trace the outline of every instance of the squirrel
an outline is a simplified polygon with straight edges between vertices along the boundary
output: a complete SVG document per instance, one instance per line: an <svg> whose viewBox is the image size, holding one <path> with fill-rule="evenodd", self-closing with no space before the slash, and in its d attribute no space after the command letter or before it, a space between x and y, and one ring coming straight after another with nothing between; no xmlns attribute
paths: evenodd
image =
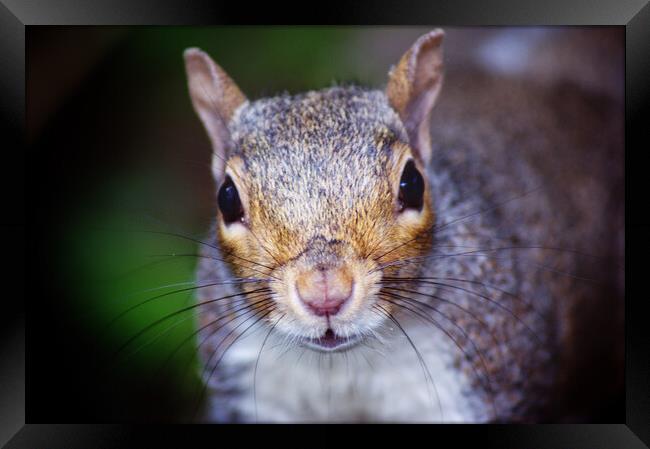
<svg viewBox="0 0 650 449"><path fill-rule="evenodd" d="M217 213L197 269L198 348L208 400L202 420L218 422L504 422L581 421L622 386L623 284L622 124L615 102L571 84L548 86L477 71L443 73L443 30L436 29L418 38L390 71L385 89L339 86L249 101L228 74L198 47L184 51L190 98L212 144Z"/></svg>

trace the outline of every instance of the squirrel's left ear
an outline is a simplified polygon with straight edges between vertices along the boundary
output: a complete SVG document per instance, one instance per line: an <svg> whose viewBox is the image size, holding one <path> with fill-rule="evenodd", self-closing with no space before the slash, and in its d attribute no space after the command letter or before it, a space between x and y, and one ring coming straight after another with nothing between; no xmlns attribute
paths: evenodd
<svg viewBox="0 0 650 449"><path fill-rule="evenodd" d="M190 48L184 51L184 56L190 94L193 106L205 127L213 147L213 158L212 163L213 173L218 183L222 180L225 167L225 162L232 145L231 137L228 131L228 125L236 109L247 100L245 96L225 71L212 60L208 54L197 48Z"/></svg>
<svg viewBox="0 0 650 449"><path fill-rule="evenodd" d="M427 164L431 157L430 114L441 88L443 71L442 52L443 30L436 29L420 37L407 52L403 55L398 64L391 69L386 90L386 94L391 105L398 113L407 130L411 146L423 163Z"/></svg>

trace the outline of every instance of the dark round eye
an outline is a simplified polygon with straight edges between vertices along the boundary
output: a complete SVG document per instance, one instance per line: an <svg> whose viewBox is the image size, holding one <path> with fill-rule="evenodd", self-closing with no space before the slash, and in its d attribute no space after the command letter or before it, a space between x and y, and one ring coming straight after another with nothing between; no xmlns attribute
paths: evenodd
<svg viewBox="0 0 650 449"><path fill-rule="evenodd" d="M403 209L410 208L421 210L423 205L424 187L424 180L421 174L416 167L413 160L409 160L406 164L404 168L400 182L399 195L399 200Z"/></svg>
<svg viewBox="0 0 650 449"><path fill-rule="evenodd" d="M237 189L232 180L229 176L227 176L218 193L218 205L225 223L231 223L242 219L244 211Z"/></svg>

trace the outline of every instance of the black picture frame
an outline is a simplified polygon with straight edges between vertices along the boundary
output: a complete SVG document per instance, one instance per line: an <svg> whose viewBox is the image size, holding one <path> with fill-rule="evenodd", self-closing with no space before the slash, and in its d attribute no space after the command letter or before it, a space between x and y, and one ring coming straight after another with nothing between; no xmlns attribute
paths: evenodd
<svg viewBox="0 0 650 449"><path fill-rule="evenodd" d="M647 125L641 118L646 115L650 86L650 6L646 0L599 0L530 1L452 2L420 2L408 6L397 1L357 2L345 5L325 4L322 11L297 5L287 6L286 13L277 4L249 6L203 1L191 3L179 0L149 1L108 0L87 2L64 0L58 2L2 0L0 4L0 75L3 170L1 185L3 207L1 247L16 263L2 270L8 289L4 295L0 347L0 444L8 443L7 447L151 447L160 443L186 445L189 431L201 433L201 437L224 439L224 427L206 426L163 426L50 424L25 422L25 352L25 328L30 322L25 315L23 298L29 286L30 258L38 255L23 254L26 239L35 238L37 224L27 220L27 210L38 206L38 198L25 197L30 164L37 163L24 149L25 117L25 36L27 27L37 25L213 25L261 20L285 23L292 19L302 23L348 23L468 25L625 25L626 45L626 153L626 242L626 259L642 260L650 248L650 223L644 191L646 170L642 159L650 145ZM650 445L650 332L644 309L645 295L635 295L628 285L626 299L626 419L624 424L441 426L426 431L434 439L501 447L572 448L641 448ZM627 264L626 279L642 285L645 272L644 265ZM241 432L245 438L247 430L231 426L226 432ZM387 429L376 427L370 433L380 437ZM307 10L306 16L294 19L298 10ZM271 431L269 427L260 426L259 432ZM20 271L26 267L27 279Z"/></svg>

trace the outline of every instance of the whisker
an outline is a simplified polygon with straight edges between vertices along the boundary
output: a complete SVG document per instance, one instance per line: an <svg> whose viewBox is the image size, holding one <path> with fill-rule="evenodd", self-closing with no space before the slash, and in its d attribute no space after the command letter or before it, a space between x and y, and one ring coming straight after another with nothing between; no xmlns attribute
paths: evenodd
<svg viewBox="0 0 650 449"><path fill-rule="evenodd" d="M184 239L202 245L206 246L220 252L220 248L218 246L184 234L166 231L144 230L130 230L130 232L149 233L147 234L163 235L178 238ZM224 255L233 257L251 264L265 268L271 272L275 268L264 265L260 263L249 260L233 254L233 250L228 252L224 253ZM251 267L243 267L245 268L252 269ZM262 273L265 275L270 275L267 273ZM221 259L214 259L217 260L224 261Z"/></svg>
<svg viewBox="0 0 650 449"><path fill-rule="evenodd" d="M250 229L249 230L249 231L254 237L257 241L261 248L275 261L278 266L281 266L282 264L262 243L255 233Z"/></svg>
<svg viewBox="0 0 650 449"><path fill-rule="evenodd" d="M269 314L273 309L273 304L266 303L258 310L250 308L240 315L229 316L230 314L226 315L230 318L218 326L209 333L196 347L190 356L185 365L183 378L187 377L187 372L191 372L192 362L198 357L201 347L211 338L221 330L230 324L250 314L250 316L241 322L224 337L217 344L214 350L210 355L207 361L203 363L203 369L199 366L200 373L197 373L200 384L195 410L193 416L196 419L199 408L207 390L210 381L216 369L216 365L211 372L210 377L206 379L205 374L209 368L209 364L220 346L242 325L256 316L254 312L268 310ZM204 329L215 324L218 319L210 322L188 337L190 339ZM237 339L226 347L225 353L231 345L235 343ZM250 326L244 330L240 336L244 334L250 327ZM270 301L271 297L264 300ZM253 325L259 321L258 319ZM221 316L219 319L225 317Z"/></svg>
<svg viewBox="0 0 650 449"><path fill-rule="evenodd" d="M392 316L393 315L380 305L374 303L372 309L378 309L395 324L406 338L415 353L424 372L425 382L428 385L427 375L430 380L435 390L436 394L441 421L444 421L444 417L439 395L435 382L423 357L408 334L403 328L397 319Z"/></svg>
<svg viewBox="0 0 650 449"><path fill-rule="evenodd" d="M98 282L103 283L114 282L122 280L128 277L150 269L154 267L163 263L175 260L172 256L168 258L151 261L137 267L130 269L118 274L109 277L103 278L98 279Z"/></svg>
<svg viewBox="0 0 650 449"><path fill-rule="evenodd" d="M469 310L458 304L450 300L437 295L421 293L419 292L406 289L402 289L389 287L384 287L384 289L395 290L406 293L417 294L428 298L432 298L451 305L466 313L476 321L487 331L496 347L498 350L500 360L504 361L504 355L501 349L501 345L495 335L490 326L485 321L481 319ZM412 301L414 301L440 314L444 317L448 319L445 314L440 311L432 305L412 298L408 298ZM464 335L465 333L462 328L458 327ZM406 297L393 293L396 295L404 298ZM505 340L503 343L507 344ZM476 346L475 348L478 352Z"/></svg>
<svg viewBox="0 0 650 449"><path fill-rule="evenodd" d="M539 186L535 188L514 197L512 197L502 202L490 207L476 211L467 215L453 219L450 221L442 224L438 226L434 224L433 226L419 233L413 238L395 247L389 251L384 253L380 256L374 259L378 261L387 255L408 244L416 240L424 234L432 232L437 232L451 225L483 213L495 210L511 202L522 198L543 188L543 186Z"/></svg>
<svg viewBox="0 0 650 449"><path fill-rule="evenodd" d="M533 193L535 193L543 189L544 189L544 185L540 185L527 191L522 194L509 198L493 206L488 207L474 212L464 216L454 219L439 226L436 226L432 229L437 232L451 225L481 214L487 212L493 211L503 206L512 202L523 198Z"/></svg>
<svg viewBox="0 0 650 449"><path fill-rule="evenodd" d="M204 279L211 282L210 284L196 286L196 280L186 281L163 285L133 292L124 297L113 300L116 304L124 302L141 294L164 290L173 287L177 287L187 285L194 285L198 289L205 287L227 285L238 285L265 282L271 282L272 280L252 278L234 278L226 280L220 280L210 281L210 279ZM120 318L119 314L110 320L109 326ZM178 291L174 292L169 292L171 296L176 293L181 293L184 291ZM126 311L120 312L120 314L125 314L129 312L127 309ZM139 307L139 304L132 307L135 308ZM151 298L151 300L158 299L156 298ZM141 303L142 305L146 303Z"/></svg>
<svg viewBox="0 0 650 449"><path fill-rule="evenodd" d="M190 333L186 338L182 340L168 356L161 366L158 372L162 372L165 366L170 363L181 348L204 330L214 325L226 317L231 318L218 326L198 344L186 362L185 374L189 370L191 363L195 360L202 345L220 330L232 322L246 315L250 312L255 310L255 306L261 305L265 307L272 301L272 297L265 297L247 306L236 311L226 310L227 314L222 315L202 326L198 329ZM247 299L256 299L267 294L257 295L253 298ZM241 311L245 312L240 315L230 316Z"/></svg>
<svg viewBox="0 0 650 449"><path fill-rule="evenodd" d="M391 267L399 267L429 259L439 258L442 259L449 257L485 257L494 260L514 261L523 265L524 266L531 266L542 271L545 271L596 284L601 284L603 283L595 279L580 276L560 270L555 269L546 265L527 261L523 261L517 258L513 258L499 257L488 254L481 254L479 250L449 254L437 254L426 256L413 257L409 259L399 260L393 262L385 265L379 266L368 272L371 273Z"/></svg>
<svg viewBox="0 0 650 449"><path fill-rule="evenodd" d="M433 309L439 313L449 322L459 330L464 338L468 340L471 344L479 358L485 374L485 378L481 377L473 364L469 354L448 331L429 315L424 312L418 305L425 305L422 302L399 295L384 293L396 299L412 304L420 310L419 312L414 310L409 307L386 298L380 298L383 300L390 303L407 310L419 317L431 323L445 334L458 348L463 354L466 360L470 363L477 381L486 388L491 396L493 409L496 418L498 415L494 398L494 389L487 365L481 352L478 348L475 343L461 327L451 319L437 309Z"/></svg>
<svg viewBox="0 0 650 449"><path fill-rule="evenodd" d="M394 287L388 286L384 286L383 289L393 290L400 291L405 293L409 293L416 294L430 298L449 304L454 307L464 312L480 324L491 336L493 341L498 348L500 345L489 325L485 321L481 319L474 313L468 309L446 298L441 297L437 295L424 293L412 290L405 289ZM422 304L427 306L433 308L430 304L422 303ZM433 310L438 310L434 308Z"/></svg>
<svg viewBox="0 0 650 449"><path fill-rule="evenodd" d="M527 307L541 319L545 319L534 306L534 305L523 298L513 293L499 287L480 281L450 277L415 277L409 278L386 277L386 279L396 283L414 283L435 285L459 289L474 294L478 294L478 292L470 291L462 289L461 287L450 284L438 282L429 282L432 281L439 281L446 280L469 283L496 290L519 301Z"/></svg>
<svg viewBox="0 0 650 449"><path fill-rule="evenodd" d="M434 248L460 248L473 249L483 251L494 251L535 249L560 252L578 255L602 261L610 262L611 261L607 258L575 249L541 245L535 244L529 245L519 245L483 248L469 245L433 245ZM462 236L474 237L474 234L454 234L454 237L464 237ZM505 238L490 237L490 239L500 241L509 241ZM614 261L612 261L616 267L623 270L623 267Z"/></svg>
<svg viewBox="0 0 650 449"><path fill-rule="evenodd" d="M421 281L424 283L429 283L435 285L454 288L469 293L485 300L506 312L526 328L531 335L535 338L538 346L542 346L542 341L534 331L530 328L528 324L521 319L510 309L499 302L477 292L466 289L459 286L454 286L450 284L437 283L433 282ZM407 292L430 297L435 299L442 300L442 299L434 295L430 295L410 290L402 290ZM388 288L395 289L392 287L385 287Z"/></svg>
<svg viewBox="0 0 650 449"><path fill-rule="evenodd" d="M152 328L165 321L187 311L212 303L230 298L248 294L255 293L271 289L262 288L248 292L243 292L201 302L185 307L172 313L166 315L158 319L151 323L134 335L121 345L116 354L116 355L120 353L130 344L136 339Z"/></svg>
<svg viewBox="0 0 650 449"><path fill-rule="evenodd" d="M219 282L214 282L207 284L180 289L154 296L136 304L128 308L120 313L111 320L107 326L107 330L111 328L115 323L127 314L138 308L139 308L153 301L166 297L179 293L187 292L196 290L207 287L223 285L220 280Z"/></svg>
<svg viewBox="0 0 650 449"><path fill-rule="evenodd" d="M211 260L219 262L228 263L223 259L212 256L202 254L192 253L170 253L168 254L149 254L148 257L168 257L172 258L177 257L191 257L202 258ZM231 261L229 262L233 264L242 268L252 270L258 273L262 274L266 276L270 276L270 274L264 272L253 268L249 267ZM278 280L278 278L271 276L273 280ZM228 252L226 255L230 255Z"/></svg>
<svg viewBox="0 0 650 449"><path fill-rule="evenodd" d="M262 343L255 363L253 375L253 394L255 409L255 421L258 422L257 392L256 383L258 367L262 352L265 346L268 339L275 328L279 322L283 319L285 315L282 315L271 327L265 337Z"/></svg>
<svg viewBox="0 0 650 449"><path fill-rule="evenodd" d="M200 314L206 311L200 309L197 313L184 318L172 324L152 338L138 347L126 356L127 359L133 356L143 349L161 338L172 330L188 320L196 318ZM225 312L232 313L236 313L252 306L259 303L248 304L236 310L231 310L235 307L241 304L266 294L264 291L259 295L253 295L249 297L240 298L235 300L227 306ZM220 320L218 318L215 322Z"/></svg>
<svg viewBox="0 0 650 449"><path fill-rule="evenodd" d="M204 385L201 392L195 413L195 417L197 416L202 400L205 396L209 382L215 372L217 367L229 349L253 326L258 323L271 313L274 308L274 304L270 304L270 309L260 316L231 342L227 346L213 367L208 378L204 380ZM209 358L202 373L201 378L204 379L208 367L209 367L212 360L218 349L224 341L230 337L239 327L255 316L253 315L240 323L227 334L217 346Z"/></svg>

